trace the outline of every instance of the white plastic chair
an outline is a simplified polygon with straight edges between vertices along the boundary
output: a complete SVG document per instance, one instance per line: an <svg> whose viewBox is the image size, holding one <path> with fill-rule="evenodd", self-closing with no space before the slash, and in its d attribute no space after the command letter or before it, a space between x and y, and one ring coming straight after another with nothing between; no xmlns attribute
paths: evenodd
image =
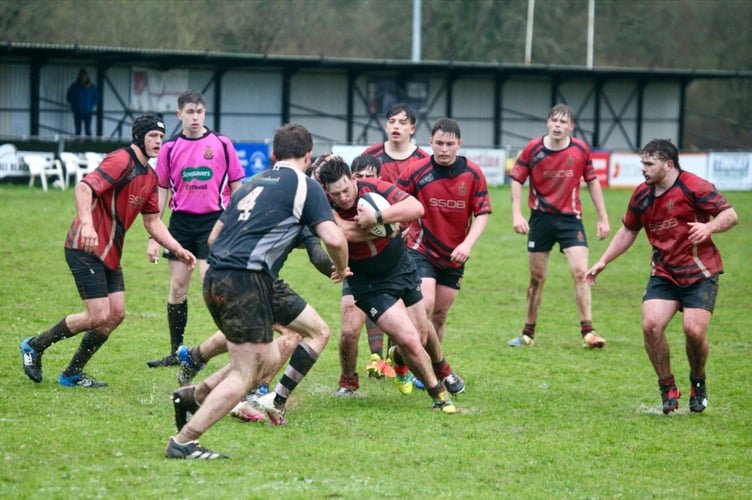
<svg viewBox="0 0 752 500"><path fill-rule="evenodd" d="M0 158L3 158L7 156L13 155L13 156L17 155L17 150L14 144L7 143L5 144L0 145Z"/></svg>
<svg viewBox="0 0 752 500"><path fill-rule="evenodd" d="M0 179L12 172L16 172L20 170L19 164L19 160L16 147L12 144L9 143L0 145Z"/></svg>
<svg viewBox="0 0 752 500"><path fill-rule="evenodd" d="M87 174L91 171L89 166L89 162L86 160L73 153L63 152L60 155L60 159L65 167L68 184L70 187L70 178L75 175L75 184L79 183L83 178Z"/></svg>
<svg viewBox="0 0 752 500"><path fill-rule="evenodd" d="M47 158L40 154L25 154L23 158L24 163L29 167L30 177L29 187L33 187L36 178L39 177L44 191L48 191L48 178L56 176L60 179L60 187L63 191L66 188L65 177L60 163Z"/></svg>
<svg viewBox="0 0 752 500"><path fill-rule="evenodd" d="M96 169L99 165L103 159L103 155L93 152L85 152L84 155L87 165L87 173L92 171Z"/></svg>

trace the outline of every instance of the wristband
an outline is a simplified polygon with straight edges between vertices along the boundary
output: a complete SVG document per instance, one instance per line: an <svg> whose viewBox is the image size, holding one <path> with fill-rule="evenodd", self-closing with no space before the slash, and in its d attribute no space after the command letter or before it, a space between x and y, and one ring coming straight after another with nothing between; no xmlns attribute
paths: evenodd
<svg viewBox="0 0 752 500"><path fill-rule="evenodd" d="M383 219L382 214L380 210L376 210L375 213L376 220L378 224L383 224Z"/></svg>

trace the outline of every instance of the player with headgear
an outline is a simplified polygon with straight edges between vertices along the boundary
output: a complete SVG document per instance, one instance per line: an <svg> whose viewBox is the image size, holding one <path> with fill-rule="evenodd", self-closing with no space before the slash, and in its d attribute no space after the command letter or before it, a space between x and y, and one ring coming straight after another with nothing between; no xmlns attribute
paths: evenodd
<svg viewBox="0 0 752 500"><path fill-rule="evenodd" d="M145 157L152 158L157 155L150 155L146 148L146 137L149 132L153 130L162 132L162 137L164 137L165 131L165 124L159 116L152 114L145 114L135 119L132 125L132 144L138 147ZM161 140L160 145L156 152L161 148Z"/></svg>
<svg viewBox="0 0 752 500"><path fill-rule="evenodd" d="M161 244L169 248L187 265L195 266L195 257L174 239L159 217L155 172L148 164L149 158L156 157L160 150L165 131L164 122L157 115L144 115L135 119L132 127L132 143L128 146L109 153L97 168L86 176L75 188L76 215L65 239L65 256L84 305L83 311L68 315L40 335L26 338L20 345L24 372L33 382L42 382L42 354L54 343L85 331L80 345L66 369L60 375L58 381L61 386L93 388L108 386L83 373L83 368L125 318L125 292L123 274L120 263L125 234L140 212L146 231Z"/></svg>

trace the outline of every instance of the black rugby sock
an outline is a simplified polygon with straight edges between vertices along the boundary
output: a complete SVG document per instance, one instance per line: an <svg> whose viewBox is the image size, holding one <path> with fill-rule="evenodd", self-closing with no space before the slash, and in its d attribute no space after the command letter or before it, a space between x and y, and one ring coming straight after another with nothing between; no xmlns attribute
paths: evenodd
<svg viewBox="0 0 752 500"><path fill-rule="evenodd" d="M523 334L531 338L534 338L535 332L536 323L525 323L522 333Z"/></svg>
<svg viewBox="0 0 752 500"><path fill-rule="evenodd" d="M168 324L170 332L171 346L171 353L175 353L179 346L183 344L185 328L186 328L188 315L188 306L187 301L176 304L167 303L167 308Z"/></svg>
<svg viewBox="0 0 752 500"><path fill-rule="evenodd" d="M75 335L67 326L64 318L58 323L45 332L34 338L29 341L29 346L38 352L42 352L52 344Z"/></svg>
<svg viewBox="0 0 752 500"><path fill-rule="evenodd" d="M64 370L63 374L68 377L82 372L85 365L103 344L107 341L108 337L94 330L90 330L85 333L80 345L73 357L68 367Z"/></svg>

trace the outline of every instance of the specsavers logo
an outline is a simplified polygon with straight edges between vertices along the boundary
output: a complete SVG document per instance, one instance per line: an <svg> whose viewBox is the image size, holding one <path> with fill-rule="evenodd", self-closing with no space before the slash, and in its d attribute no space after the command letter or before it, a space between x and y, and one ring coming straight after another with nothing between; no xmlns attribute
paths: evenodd
<svg viewBox="0 0 752 500"><path fill-rule="evenodd" d="M212 169L206 166L191 168L187 168L182 171L182 181L187 182L194 180L203 181L207 181L212 178L213 174Z"/></svg>

